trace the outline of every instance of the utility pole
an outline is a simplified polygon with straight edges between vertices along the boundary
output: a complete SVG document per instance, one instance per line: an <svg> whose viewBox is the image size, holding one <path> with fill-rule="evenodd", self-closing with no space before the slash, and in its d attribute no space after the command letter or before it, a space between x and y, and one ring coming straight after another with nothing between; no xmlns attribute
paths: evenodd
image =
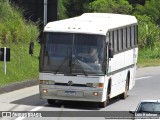
<svg viewBox="0 0 160 120"><path fill-rule="evenodd" d="M6 67L7 69L6 62L6 47L4 47L4 72L6 76Z"/></svg>
<svg viewBox="0 0 160 120"><path fill-rule="evenodd" d="M47 12L48 0L44 0L44 27L47 23Z"/></svg>

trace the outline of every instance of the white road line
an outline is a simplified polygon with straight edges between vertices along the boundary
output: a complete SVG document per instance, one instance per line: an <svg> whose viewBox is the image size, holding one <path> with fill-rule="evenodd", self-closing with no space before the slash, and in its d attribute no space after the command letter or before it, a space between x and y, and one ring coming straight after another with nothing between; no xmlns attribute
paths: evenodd
<svg viewBox="0 0 160 120"><path fill-rule="evenodd" d="M136 78L136 80L139 80L149 78L153 76L148 76L144 77Z"/></svg>
<svg viewBox="0 0 160 120"><path fill-rule="evenodd" d="M43 108L43 106L39 106L35 108L29 111L37 111Z"/></svg>
<svg viewBox="0 0 160 120"><path fill-rule="evenodd" d="M45 104L41 106L39 106L29 111L37 111L43 108L43 106L47 105ZM14 120L22 120L27 117L19 117Z"/></svg>

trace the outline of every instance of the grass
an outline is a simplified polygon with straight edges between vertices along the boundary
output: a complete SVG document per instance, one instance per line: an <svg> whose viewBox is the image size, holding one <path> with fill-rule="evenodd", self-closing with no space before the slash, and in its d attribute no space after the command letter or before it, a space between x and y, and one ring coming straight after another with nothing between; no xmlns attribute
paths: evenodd
<svg viewBox="0 0 160 120"><path fill-rule="evenodd" d="M140 51L139 49L138 63L138 67L142 67L155 66L160 66L160 49L156 49L152 50L148 49L141 49Z"/></svg>
<svg viewBox="0 0 160 120"><path fill-rule="evenodd" d="M21 11L24 11L14 5L9 4L11 3L5 2L0 2L0 42L3 44L7 45L9 43L27 43L31 41L35 41L37 38L39 34L39 32L38 28L36 24L30 21L27 21L24 19Z"/></svg>
<svg viewBox="0 0 160 120"><path fill-rule="evenodd" d="M0 47L7 47L11 48L11 61L7 63L7 74L5 75L4 73L3 62L0 61L0 86L4 86L12 83L17 82L28 80L37 79L38 77L38 63L39 49L40 47L38 43L35 42L38 39L39 32L38 28L36 24L30 21L26 21L23 17L21 10L17 7L15 5L11 5L10 3L3 1L4 2L0 2ZM32 58L29 54L29 41L33 41L37 44L35 44L35 50L34 55Z"/></svg>
<svg viewBox="0 0 160 120"><path fill-rule="evenodd" d="M138 67L143 67L156 66L160 66L160 59L144 58L139 58L138 61Z"/></svg>
<svg viewBox="0 0 160 120"><path fill-rule="evenodd" d="M13 45L10 46L11 50L11 61L9 62L7 62L7 73L5 76L3 66L3 62L0 62L0 86L2 86L10 84L15 82L19 82L21 81L37 79L38 77L38 63L39 49L40 47L38 43L36 43L35 46L34 55L32 56L30 56L28 52L29 44L25 44Z"/></svg>

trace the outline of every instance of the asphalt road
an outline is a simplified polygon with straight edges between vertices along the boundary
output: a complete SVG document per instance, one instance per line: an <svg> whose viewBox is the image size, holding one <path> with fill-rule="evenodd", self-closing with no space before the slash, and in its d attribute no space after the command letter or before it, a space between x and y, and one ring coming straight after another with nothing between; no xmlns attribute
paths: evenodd
<svg viewBox="0 0 160 120"><path fill-rule="evenodd" d="M133 89L129 91L129 95L126 100L122 100L118 98L111 99L110 103L107 107L100 109L96 104L85 102L58 102L54 105L53 106L49 106L46 101L46 100L39 99L39 97L38 90L39 90L38 86L35 86L26 88L3 94L0 94L0 111L36 111L34 112L43 111L58 111L58 116L61 116L63 113L63 111L86 111L86 115L88 110L89 111L125 111L134 110L139 102L141 101L139 100L154 99L160 99L160 67L149 67L147 68L141 68L137 70L137 75L136 84ZM102 117L94 117L90 118L78 117L55 117L53 118L32 118L33 119L41 120L43 119L47 119L54 120L52 119L59 120L70 120L75 119L73 120L90 119L95 120L100 119L104 120L106 118ZM15 118L11 118L3 117L4 118L0 118L0 120L9 120L13 119L18 120L30 120L31 118L20 117Z"/></svg>

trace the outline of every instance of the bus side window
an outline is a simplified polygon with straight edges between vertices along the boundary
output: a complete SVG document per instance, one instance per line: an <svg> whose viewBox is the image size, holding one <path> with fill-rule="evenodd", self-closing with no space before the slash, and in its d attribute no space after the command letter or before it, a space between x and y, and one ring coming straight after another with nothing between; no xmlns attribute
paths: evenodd
<svg viewBox="0 0 160 120"><path fill-rule="evenodd" d="M123 28L123 49L125 50L127 47L127 45L126 42L127 44L126 40L127 36L126 32L126 28Z"/></svg>
<svg viewBox="0 0 160 120"><path fill-rule="evenodd" d="M117 30L115 30L114 33L114 52L116 53L118 49L117 50L118 46L117 41L118 43L117 34Z"/></svg>
<svg viewBox="0 0 160 120"><path fill-rule="evenodd" d="M131 47L134 47L135 43L134 44L135 38L135 33L134 35L135 29L134 31L135 27L136 26L131 26Z"/></svg>
<svg viewBox="0 0 160 120"><path fill-rule="evenodd" d="M112 48L114 51L114 32L112 30Z"/></svg>
<svg viewBox="0 0 160 120"><path fill-rule="evenodd" d="M123 43L122 34L122 29L119 29L118 32L118 44L119 48L118 46L119 50L120 51L121 51L123 47Z"/></svg>
<svg viewBox="0 0 160 120"><path fill-rule="evenodd" d="M127 41L126 39L127 43L127 48L130 48L130 43L131 41L130 40L131 36L130 27L127 27Z"/></svg>
<svg viewBox="0 0 160 120"><path fill-rule="evenodd" d="M112 30L109 34L109 41L111 49L115 48L114 47L114 43L113 45L114 40L113 42L114 35L113 37L113 33Z"/></svg>
<svg viewBox="0 0 160 120"><path fill-rule="evenodd" d="M135 32L135 46L137 46L138 42L138 27L139 26L135 25L135 30L134 28Z"/></svg>

